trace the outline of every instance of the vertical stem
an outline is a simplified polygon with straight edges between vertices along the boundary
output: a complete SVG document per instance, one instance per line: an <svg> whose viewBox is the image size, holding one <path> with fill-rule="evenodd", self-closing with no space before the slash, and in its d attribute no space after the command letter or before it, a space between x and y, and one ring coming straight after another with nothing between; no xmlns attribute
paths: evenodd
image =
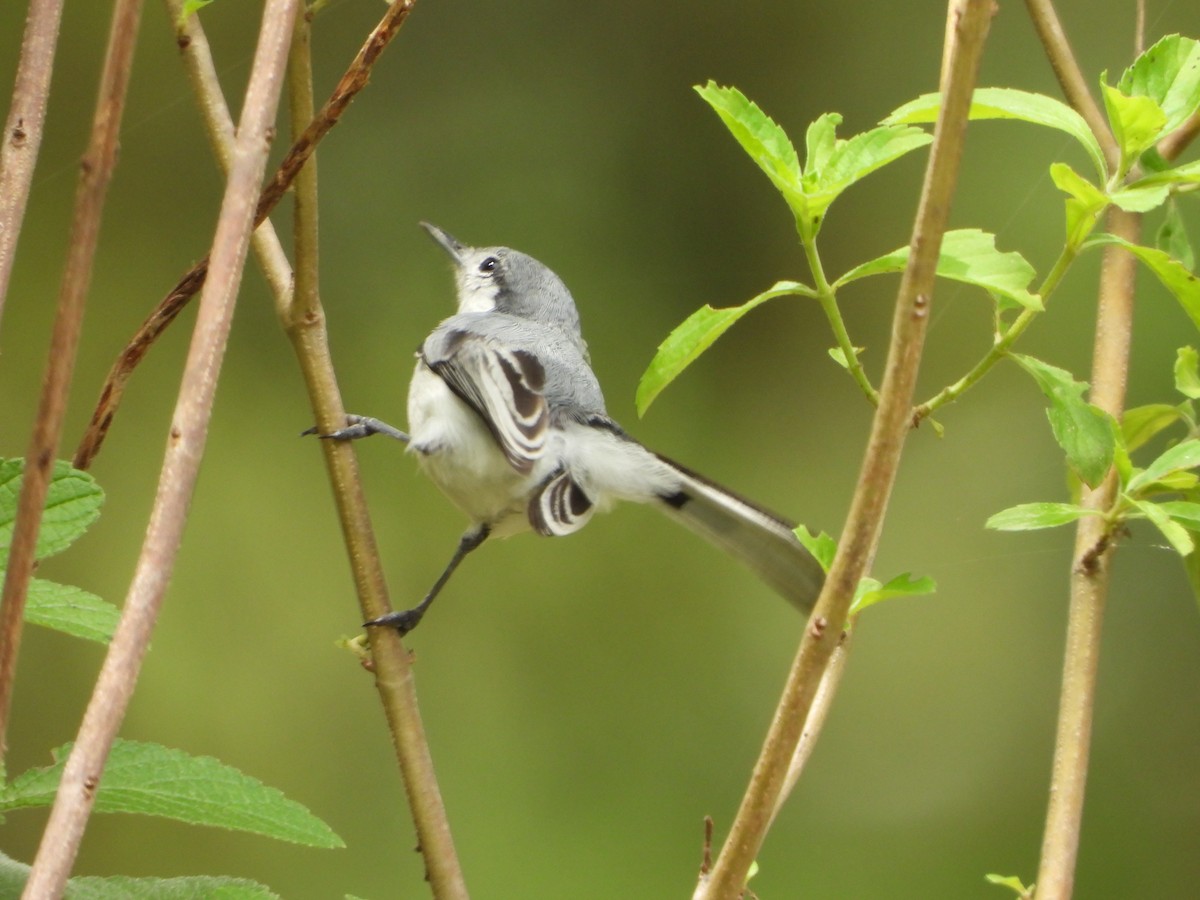
<svg viewBox="0 0 1200 900"><path fill-rule="evenodd" d="M370 642L377 687L383 705L433 895L446 900L464 900L468 895L420 715L410 657L397 634L390 629L377 629ZM316 153L312 155L295 178L295 289L290 301L277 303L277 311L297 355L320 429L326 432L342 426L346 417L335 379L318 284L318 217ZM347 442L321 441L364 618L375 618L390 610L387 589L352 446ZM297 139L314 116L308 20L298 17L289 64L289 79L293 140Z"/></svg>
<svg viewBox="0 0 1200 900"><path fill-rule="evenodd" d="M14 85L12 101L0 145L0 316L2 316L17 245L42 136L59 27L64 0L31 0Z"/></svg>
<svg viewBox="0 0 1200 900"><path fill-rule="evenodd" d="M123 719L174 563L204 449L213 401L253 223L255 203L264 172L297 0L268 0L236 140L231 170L214 239L210 276L204 288L168 440L159 486L143 546L120 620L63 774L51 813L23 895L28 900L61 896L77 853L110 748Z"/></svg>
<svg viewBox="0 0 1200 900"><path fill-rule="evenodd" d="M65 265L40 401L26 458L14 532L0 605L0 769L6 748L6 737L28 585L34 566L36 544L54 460L57 455L107 189L116 163L117 143L140 16L141 0L119 0L114 10L91 135L82 161Z"/></svg>
<svg viewBox="0 0 1200 900"><path fill-rule="evenodd" d="M1102 516L1084 516L1078 524L1071 576L1068 626L1054 758L1036 894L1039 900L1058 900L1072 896L1086 784L1104 608L1110 576L1111 552ZM1132 328L1133 294L1136 259L1122 247L1108 246L1101 275L1090 401L1119 419L1124 405ZM1114 208L1109 215L1109 231L1135 244L1140 236L1141 216ZM1096 490L1085 490L1080 502L1089 509L1108 510L1115 498L1118 483L1112 471Z"/></svg>
<svg viewBox="0 0 1200 900"><path fill-rule="evenodd" d="M840 640L855 588L875 552L905 438L910 430L910 410L928 319L937 260L957 180L970 102L994 5L990 0L951 0L945 53L950 59L943 69L942 103L911 241L911 253L896 299L891 340L878 406L848 518L824 588L805 631L749 785L722 850L707 878L703 877L694 895L695 900L731 900L742 895L750 865L755 861L776 808L818 685Z"/></svg>

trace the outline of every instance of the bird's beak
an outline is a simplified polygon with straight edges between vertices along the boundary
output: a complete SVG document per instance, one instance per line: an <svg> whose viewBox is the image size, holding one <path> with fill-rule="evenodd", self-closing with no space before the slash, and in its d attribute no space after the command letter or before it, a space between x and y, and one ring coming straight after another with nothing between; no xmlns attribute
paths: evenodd
<svg viewBox="0 0 1200 900"><path fill-rule="evenodd" d="M457 265L462 265L463 259L464 245L446 231L431 223L423 221L419 223L441 247L447 252Z"/></svg>

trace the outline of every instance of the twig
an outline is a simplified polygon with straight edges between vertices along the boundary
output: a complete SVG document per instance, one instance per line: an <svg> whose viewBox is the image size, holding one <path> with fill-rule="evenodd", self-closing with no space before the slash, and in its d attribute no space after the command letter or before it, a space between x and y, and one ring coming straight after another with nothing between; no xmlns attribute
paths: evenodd
<svg viewBox="0 0 1200 900"><path fill-rule="evenodd" d="M1104 607L1108 588L1113 545L1108 541L1103 516L1084 516L1078 524L1071 576L1066 647L1049 799L1036 892L1040 900L1055 900L1072 896L1087 775ZM1090 401L1119 419L1124 401L1132 326L1133 294L1136 259L1125 249L1114 246L1106 249L1100 285ZM1109 215L1109 231L1135 244L1140 238L1141 216L1114 208ZM1080 504L1090 509L1109 510L1115 498L1118 483L1114 470L1098 489L1084 491Z"/></svg>
<svg viewBox="0 0 1200 900"><path fill-rule="evenodd" d="M415 0L394 0L350 65L320 112L293 145L278 168L271 182L263 189L255 214L255 225L261 224L281 198L318 143L336 123L353 98L368 83L371 70L379 56L407 18ZM207 277L209 261L206 256L187 272L147 318L115 361L101 390L94 413L74 457L76 468L87 468L101 447L132 373L151 345L201 287Z"/></svg>
<svg viewBox="0 0 1200 900"><path fill-rule="evenodd" d="M12 103L6 122L0 152L0 318L3 312L18 240L42 137L54 58L64 0L33 0L29 8L14 85Z"/></svg>
<svg viewBox="0 0 1200 900"><path fill-rule="evenodd" d="M1052 0L1026 0L1026 5L1048 59L1068 102L1082 116L1097 139L1111 170L1116 171L1120 158L1120 151L1108 127L1107 119L1091 94L1087 82L1077 64Z"/></svg>
<svg viewBox="0 0 1200 900"><path fill-rule="evenodd" d="M409 654L394 631L372 635L371 650L377 686L393 740L428 877L435 898L465 898L467 892L420 715ZM281 322L296 352L319 427L326 432L344 424L345 413L334 375L317 281L317 175L314 156L297 176L294 242L296 261L295 289L291 303L277 306ZM364 618L369 620L390 611L390 602L351 444L323 440L322 447ZM312 118L312 84L307 22L298 20L289 73L292 120L296 127Z"/></svg>
<svg viewBox="0 0 1200 900"><path fill-rule="evenodd" d="M936 264L956 182L970 104L983 45L994 8L992 0L952 0L948 14L956 20L948 31L942 93L944 100L937 124L910 247L910 258L899 288L885 373L863 465L839 547L820 598L808 623L750 783L728 837L708 879L702 880L694 895L697 900L724 900L739 897L771 820L820 679L838 643L855 587L875 552L903 443L909 430L912 397L928 321Z"/></svg>
<svg viewBox="0 0 1200 900"><path fill-rule="evenodd" d="M214 236L211 279L205 287L171 425L159 486L143 546L119 622L64 772L23 896L30 899L61 896L89 817L104 764L132 694L140 666L174 564L204 448L214 395L253 224L254 201L264 173L282 81L282 73L298 0L269 0L265 7L260 36L241 117L231 171Z"/></svg>
<svg viewBox="0 0 1200 900"><path fill-rule="evenodd" d="M59 444L107 188L116 162L118 136L140 15L141 0L121 0L115 6L90 139L81 164L66 260L39 406L25 462L24 473L3 592L0 598L0 760L2 764L27 592L46 495Z"/></svg>

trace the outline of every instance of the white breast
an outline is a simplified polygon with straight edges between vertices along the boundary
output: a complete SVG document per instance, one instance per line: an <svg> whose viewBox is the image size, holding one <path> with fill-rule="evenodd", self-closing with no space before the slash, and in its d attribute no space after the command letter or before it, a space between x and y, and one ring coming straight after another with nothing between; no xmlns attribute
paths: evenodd
<svg viewBox="0 0 1200 900"><path fill-rule="evenodd" d="M540 462L529 475L521 475L512 468L480 416L451 391L444 381L418 360L410 386L408 401L410 441L408 449L416 454L423 470L453 503L473 520L491 525L493 536L505 536L529 529L526 505L531 481L536 483L548 473Z"/></svg>

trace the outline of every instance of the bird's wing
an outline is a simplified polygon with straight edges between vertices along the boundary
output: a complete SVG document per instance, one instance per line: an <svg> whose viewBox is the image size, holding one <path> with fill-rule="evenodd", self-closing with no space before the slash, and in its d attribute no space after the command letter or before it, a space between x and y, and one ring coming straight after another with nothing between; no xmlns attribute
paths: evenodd
<svg viewBox="0 0 1200 900"><path fill-rule="evenodd" d="M428 341L421 354L427 366L444 381L457 396L478 413L496 440L508 461L517 472L527 475L545 451L549 423L548 407L544 393L545 370L538 358L528 350L511 348L483 336L465 331L455 330L445 334L435 348Z"/></svg>

